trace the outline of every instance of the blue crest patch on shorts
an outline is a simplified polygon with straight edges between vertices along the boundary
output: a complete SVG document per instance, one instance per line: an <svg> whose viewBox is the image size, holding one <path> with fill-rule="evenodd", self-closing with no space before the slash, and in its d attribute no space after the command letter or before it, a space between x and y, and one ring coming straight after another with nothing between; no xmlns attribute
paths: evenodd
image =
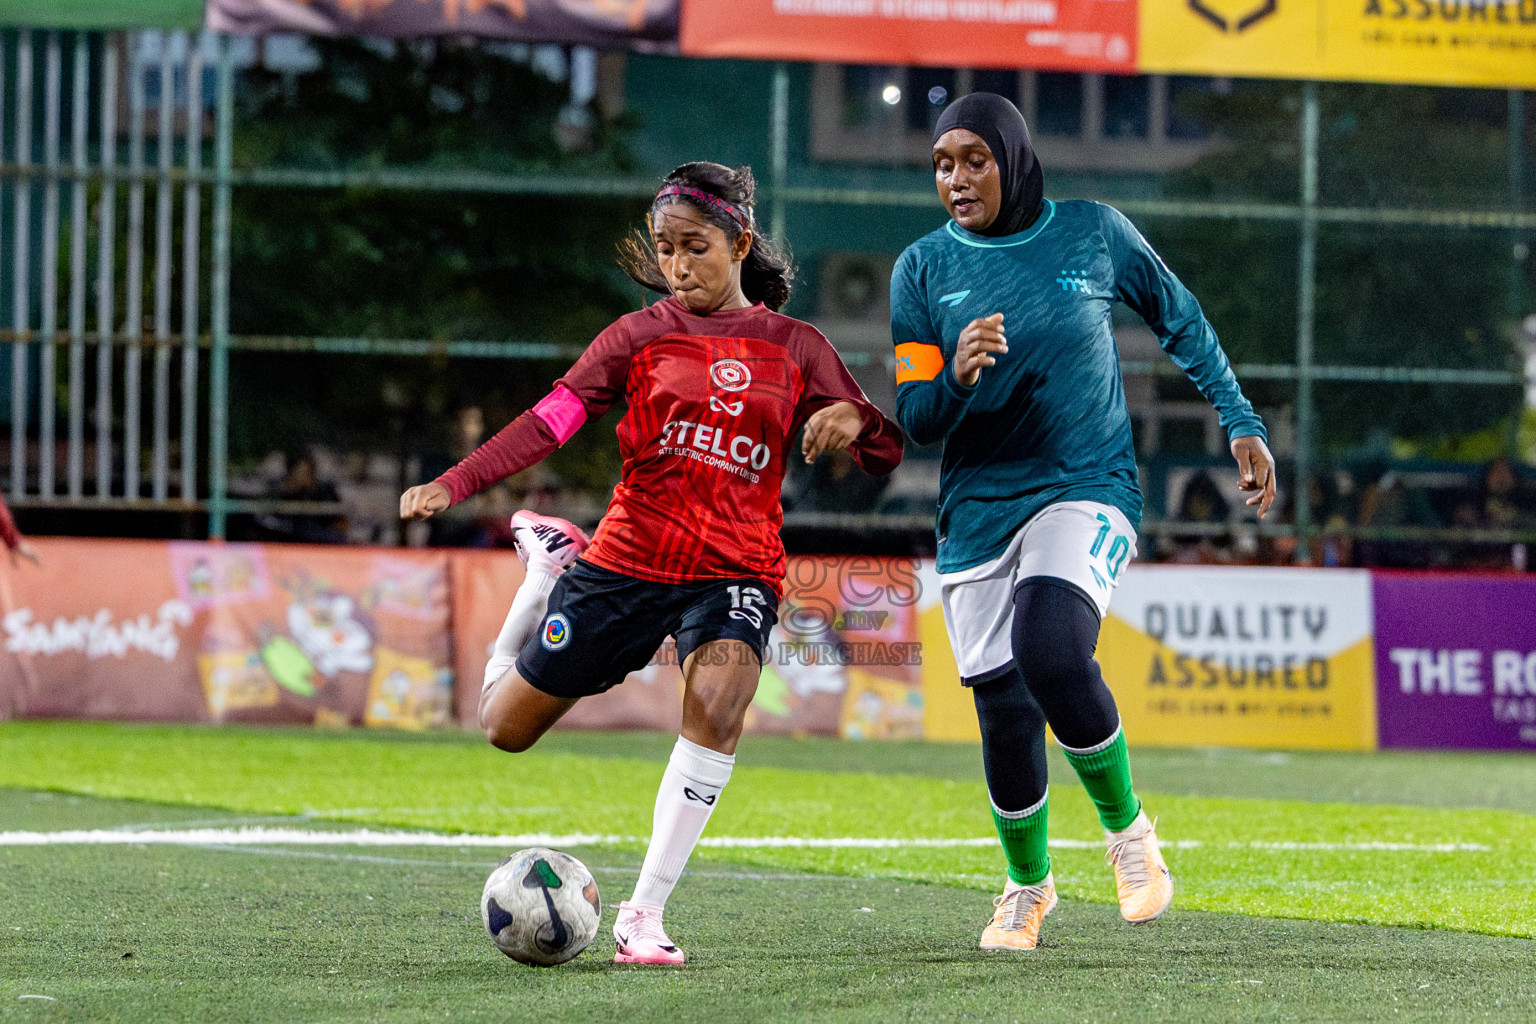
<svg viewBox="0 0 1536 1024"><path fill-rule="evenodd" d="M544 624L541 637L542 647L552 652L560 651L568 645L570 638L570 630L569 623L565 616L559 613L549 615Z"/></svg>

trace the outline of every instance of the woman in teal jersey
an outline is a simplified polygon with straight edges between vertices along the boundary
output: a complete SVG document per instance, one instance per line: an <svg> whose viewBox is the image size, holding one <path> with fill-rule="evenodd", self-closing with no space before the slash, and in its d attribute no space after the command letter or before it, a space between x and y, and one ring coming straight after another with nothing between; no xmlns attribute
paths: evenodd
<svg viewBox="0 0 1536 1024"><path fill-rule="evenodd" d="M1171 903L1173 885L1151 825L1133 789L1119 714L1094 658L1101 619L1135 549L1142 502L1111 317L1114 302L1123 301L1140 315L1217 411L1239 466L1240 485L1263 516L1274 498L1274 470L1264 431L1196 301L1125 217L1102 203L1046 201L1042 175L1022 114L1003 97L978 92L955 102L939 120L932 154L938 191L951 220L904 251L893 273L891 299L900 423L918 444L944 443L938 515L938 567L946 624L962 677L976 701L992 812L1007 860L1007 880L981 948L1031 950L1056 899L1047 844L1045 725L1049 724L1099 811L1124 917L1134 924L1157 919Z"/></svg>

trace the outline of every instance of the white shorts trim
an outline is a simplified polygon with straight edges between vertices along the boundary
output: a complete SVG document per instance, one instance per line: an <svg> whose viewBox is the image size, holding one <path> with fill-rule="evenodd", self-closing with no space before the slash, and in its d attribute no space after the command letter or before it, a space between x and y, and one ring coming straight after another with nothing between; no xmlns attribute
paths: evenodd
<svg viewBox="0 0 1536 1024"><path fill-rule="evenodd" d="M1112 506L1087 500L1055 503L1028 520L997 559L957 572L938 575L946 626L963 682L978 681L1007 667L1012 661L1013 594L1019 583L1035 577L1051 577L1071 583L1094 601L1101 619L1107 613L1113 592L1136 553L1136 532L1123 513Z"/></svg>

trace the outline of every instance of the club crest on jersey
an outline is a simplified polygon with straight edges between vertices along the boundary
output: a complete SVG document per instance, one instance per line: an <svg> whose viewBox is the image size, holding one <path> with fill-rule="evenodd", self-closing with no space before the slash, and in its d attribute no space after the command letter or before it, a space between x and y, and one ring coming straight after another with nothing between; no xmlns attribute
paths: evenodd
<svg viewBox="0 0 1536 1024"><path fill-rule="evenodd" d="M729 392L740 392L746 390L751 384L751 373L747 366L739 360L727 358L714 362L710 368L710 376L713 383L720 388Z"/></svg>
<svg viewBox="0 0 1536 1024"><path fill-rule="evenodd" d="M568 645L570 638L570 629L568 621L563 614L556 613L551 615L546 619L541 638L542 647L551 652L557 652L563 649Z"/></svg>

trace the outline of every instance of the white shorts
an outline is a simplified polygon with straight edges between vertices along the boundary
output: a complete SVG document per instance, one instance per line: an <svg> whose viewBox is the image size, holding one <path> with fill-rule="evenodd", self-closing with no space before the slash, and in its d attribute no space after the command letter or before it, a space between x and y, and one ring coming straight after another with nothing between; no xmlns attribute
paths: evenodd
<svg viewBox="0 0 1536 1024"><path fill-rule="evenodd" d="M1101 619L1109 607L1111 596L1136 552L1136 532L1122 512L1109 505L1087 501L1068 501L1050 505L1026 523L999 558L964 570L939 575L946 626L963 683L985 682L1012 662L1013 595L1018 585L1031 578L1051 577L1072 583L1094 601Z"/></svg>

